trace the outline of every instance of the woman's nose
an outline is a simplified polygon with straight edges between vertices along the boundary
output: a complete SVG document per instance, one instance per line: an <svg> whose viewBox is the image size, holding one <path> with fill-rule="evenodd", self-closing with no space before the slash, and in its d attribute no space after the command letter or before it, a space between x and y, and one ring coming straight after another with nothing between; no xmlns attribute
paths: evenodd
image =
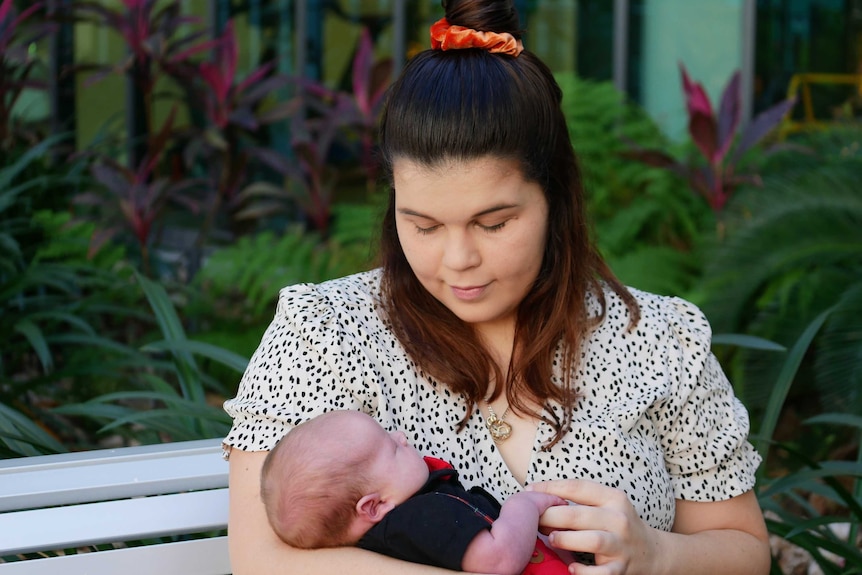
<svg viewBox="0 0 862 575"><path fill-rule="evenodd" d="M445 251L443 258L443 264L450 269L457 270L462 270L476 267L481 261L481 257L474 240L468 231L451 231L446 238Z"/></svg>
<svg viewBox="0 0 862 575"><path fill-rule="evenodd" d="M407 444L407 439L405 434L401 431L394 431L391 435L396 442L400 444L405 445Z"/></svg>

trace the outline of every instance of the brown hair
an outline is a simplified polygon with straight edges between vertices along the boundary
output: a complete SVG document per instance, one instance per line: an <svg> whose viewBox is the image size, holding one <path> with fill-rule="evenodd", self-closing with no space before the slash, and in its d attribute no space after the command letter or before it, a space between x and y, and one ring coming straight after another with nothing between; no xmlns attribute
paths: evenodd
<svg viewBox="0 0 862 575"><path fill-rule="evenodd" d="M506 397L513 411L540 416L528 408L529 398L543 405L550 399L563 405L564 420L548 421L557 431L549 446L557 442L569 428L576 397L573 379L584 339L604 317L605 302L602 282L619 295L630 311L630 329L640 319L637 303L604 262L590 238L585 213L582 179L560 104L563 95L549 68L527 49L516 57L474 49L422 52L412 59L390 89L381 119L380 138L382 166L391 187L381 238L383 308L397 337L424 372L466 398L469 412L488 394L489 381L505 381ZM403 158L433 169L447 162L472 160L488 156L518 161L525 179L541 185L548 205L548 234L542 265L533 287L519 305L512 358L505 378L472 327L459 319L422 287L406 260L396 232L393 161ZM511 0L443 0L448 23L485 31L506 32L521 40L518 17ZM601 310L591 317L586 306L588 292L596 296ZM554 377L555 356L561 344L561 380ZM494 399L502 386L495 386Z"/></svg>
<svg viewBox="0 0 862 575"><path fill-rule="evenodd" d="M355 505L364 494L368 483L362 472L364 466L360 464L368 454L361 451L344 449L340 438L326 433L328 417L341 412L329 412L293 428L266 457L261 473L261 495L269 522L274 531L285 543L298 548L320 548L352 545L357 542L349 538L349 529L356 515ZM330 453L332 448L341 455L337 458L321 457L321 452Z"/></svg>

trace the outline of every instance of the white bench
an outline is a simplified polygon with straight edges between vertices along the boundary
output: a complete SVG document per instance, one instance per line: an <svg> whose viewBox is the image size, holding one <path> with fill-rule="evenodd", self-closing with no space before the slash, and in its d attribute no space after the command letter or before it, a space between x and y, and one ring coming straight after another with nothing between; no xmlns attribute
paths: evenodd
<svg viewBox="0 0 862 575"><path fill-rule="evenodd" d="M230 573L226 534L228 507L228 465L221 457L220 440L215 439L6 460L0 461L0 561L0 575L225 575Z"/></svg>

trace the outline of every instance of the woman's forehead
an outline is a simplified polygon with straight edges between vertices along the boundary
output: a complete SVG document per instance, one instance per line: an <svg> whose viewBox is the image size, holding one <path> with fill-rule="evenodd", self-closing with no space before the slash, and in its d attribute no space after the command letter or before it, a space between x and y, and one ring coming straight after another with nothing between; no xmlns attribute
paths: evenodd
<svg viewBox="0 0 862 575"><path fill-rule="evenodd" d="M407 157L396 158L392 164L393 178L408 179L416 177L431 178L440 178L452 173L467 174L475 172L496 172L503 176L516 172L519 176L523 173L518 162L513 159L490 155L473 158L443 157L431 163Z"/></svg>

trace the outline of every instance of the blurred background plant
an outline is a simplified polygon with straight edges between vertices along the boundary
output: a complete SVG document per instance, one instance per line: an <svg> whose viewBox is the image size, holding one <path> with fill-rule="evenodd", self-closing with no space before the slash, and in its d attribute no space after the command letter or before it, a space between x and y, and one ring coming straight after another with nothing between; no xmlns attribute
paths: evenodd
<svg viewBox="0 0 862 575"><path fill-rule="evenodd" d="M124 0L113 5L86 1L56 2L50 15L42 2L20 10L9 0L0 5L0 83L3 154L0 158L0 341L0 457L217 436L226 433L228 421L220 406L234 387L271 314L279 286L302 281L320 281L371 267L374 257L371 243L382 194L377 194L373 135L382 95L391 74L391 61L374 57L370 35L362 34L357 42L351 92L330 89L278 72L275 60L264 62L240 78L237 65L239 44L230 19L216 32L185 12L183 1ZM96 91L113 76L132 82L139 115L128 132L116 129L110 116L92 142L83 144L14 112L20 93L45 87L30 76L44 64L34 46L59 22L85 23L111 32L127 46L122 60L77 65L60 73L80 78L82 91ZM336 207L334 188L319 196L324 205L306 202L308 182L321 183L329 175L341 184L355 182L360 193ZM259 204L244 189L266 183L278 191L278 210ZM271 129L277 125L293 134L291 145L272 163L276 148Z"/></svg>
<svg viewBox="0 0 862 575"><path fill-rule="evenodd" d="M700 271L699 243L702 231L714 225L714 216L704 204L691 194L685 183L667 171L632 161L626 156L632 141L645 148L677 148L679 144L672 143L644 111L630 102L610 83L584 80L571 75L561 75L557 78L564 93L563 106L574 148L579 156L599 248L617 275L628 285L663 294L684 294L691 289Z"/></svg>
<svg viewBox="0 0 862 575"><path fill-rule="evenodd" d="M715 111L704 87L691 79L684 65L680 62L680 71L688 118L688 134L698 153L694 156L688 153L686 160L679 160L662 149L649 149L636 145L633 150L626 152L625 156L652 166L666 169L685 179L691 190L704 199L716 214L721 213L727 202L741 185L760 185L761 179L754 166L745 166L746 154L776 130L795 104L795 99L787 99L765 110L753 118L743 130L739 130L742 107L741 74L738 70L730 78L722 93L720 107Z"/></svg>
<svg viewBox="0 0 862 575"><path fill-rule="evenodd" d="M14 153L23 142L33 144L40 139L40 132L36 126L29 126L17 119L13 112L24 90L40 90L45 88L45 83L36 78L35 69L44 63L30 53L30 46L44 38L54 30L53 24L37 17L38 12L44 9L44 2L35 2L20 12L16 10L12 0L0 0L0 153L5 155Z"/></svg>

